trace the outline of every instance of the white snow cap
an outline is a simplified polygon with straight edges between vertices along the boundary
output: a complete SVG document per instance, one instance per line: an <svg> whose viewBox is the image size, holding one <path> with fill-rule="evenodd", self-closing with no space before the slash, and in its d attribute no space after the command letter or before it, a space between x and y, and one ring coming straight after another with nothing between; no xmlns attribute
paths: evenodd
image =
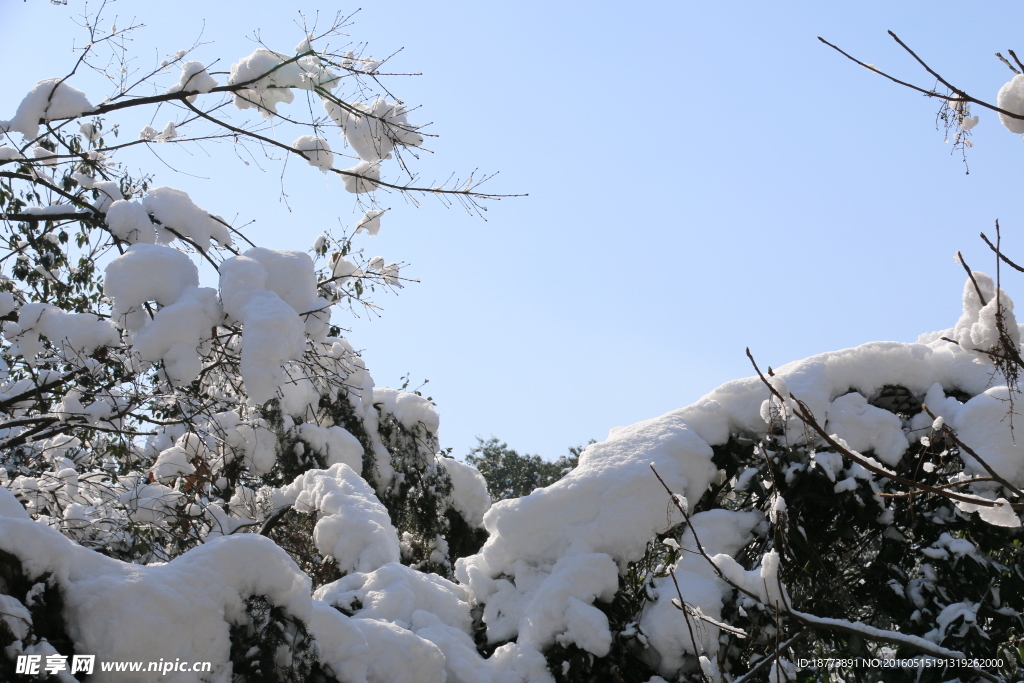
<svg viewBox="0 0 1024 683"><path fill-rule="evenodd" d="M230 625L245 617L245 598L263 594L296 618L307 620L313 611L309 580L282 549L258 534L239 534L209 541L166 564L153 567L120 562L80 546L39 522L0 517L0 548L18 557L30 578L37 578L48 571L64 597L63 614L69 633L82 652L94 653L102 660L130 660L141 652L169 662L177 658L213 662L214 676L230 678ZM171 680L159 672L141 673L131 680L146 683ZM97 667L96 681L113 679L102 679Z"/></svg>
<svg viewBox="0 0 1024 683"><path fill-rule="evenodd" d="M126 329L137 330L145 326L148 316L142 308L143 302L154 301L162 306L169 306L175 303L188 287L199 287L198 269L187 254L167 246L148 244L134 244L123 254L109 263L105 270L103 291L113 302L112 318L124 320ZM128 202L118 202L123 205L132 205Z"/></svg>
<svg viewBox="0 0 1024 683"><path fill-rule="evenodd" d="M1000 344L1001 337L999 315L1002 315L1002 327L1014 347L1019 348L1020 342L1020 332L1013 311L1013 302L1007 293L1000 287L997 294L995 284L991 277L975 270L965 283L963 293L963 313L954 328L952 335L963 349L985 364L992 365L994 359L986 352L995 350Z"/></svg>
<svg viewBox="0 0 1024 683"><path fill-rule="evenodd" d="M328 467L338 463L344 463L357 472L361 472L364 448L357 438L348 431L339 426L322 427L309 422L301 424L296 428L301 439L312 447L314 451L324 456Z"/></svg>
<svg viewBox="0 0 1024 683"><path fill-rule="evenodd" d="M318 520L313 532L313 538L320 552L335 559L341 572L371 572L386 564L400 561L400 548L397 533L391 523L387 509L382 505L366 481L354 470L346 464L338 463L325 470L309 470L298 477L289 485L280 490L280 498L275 507L292 504L298 512L316 512Z"/></svg>
<svg viewBox="0 0 1024 683"><path fill-rule="evenodd" d="M295 310L275 292L268 289L269 275L266 268L257 260L244 255L226 259L220 266L220 290L225 312L243 325L242 342L241 371L247 393L256 403L262 403L274 397L278 388L288 379L282 367L286 361L300 359L305 349L305 326Z"/></svg>
<svg viewBox="0 0 1024 683"><path fill-rule="evenodd" d="M379 162L362 161L355 166L344 170L342 177L346 191L353 193L364 193L374 191L378 186L375 181L380 181L380 166Z"/></svg>
<svg viewBox="0 0 1024 683"><path fill-rule="evenodd" d="M969 116L963 118L959 125L960 130L969 131L976 127L980 120L978 116Z"/></svg>
<svg viewBox="0 0 1024 683"><path fill-rule="evenodd" d="M452 506L470 526L477 527L482 526L484 515L491 506L491 500L487 488L487 483L483 476L475 467L451 458L439 458L438 460L448 473L452 481Z"/></svg>
<svg viewBox="0 0 1024 683"><path fill-rule="evenodd" d="M425 398L413 393L403 392L389 388L374 388L373 393L373 404L382 404L383 412L393 414L403 426L409 429L414 429L420 422L429 432L436 433L439 428L440 418L432 402Z"/></svg>
<svg viewBox="0 0 1024 683"><path fill-rule="evenodd" d="M185 253L166 246L138 243L108 265L105 272L104 293L113 301L112 318L127 330L141 330L135 339L133 350L142 360L150 362L163 361L169 378L176 386L193 380L201 371L201 346L211 337L213 329L223 321L223 314L215 289L198 287L198 270ZM151 301L157 304L152 313L143 305Z"/></svg>
<svg viewBox="0 0 1024 683"><path fill-rule="evenodd" d="M339 83L338 76L328 69L314 55L298 59L263 48L259 48L232 66L228 85L247 83L247 87L234 95L234 105L241 110L256 108L264 118L270 119L277 113L276 106L281 103L291 103L295 97L292 88L311 90L318 87L330 91Z"/></svg>
<svg viewBox="0 0 1024 683"><path fill-rule="evenodd" d="M156 240L156 229L149 217L148 213L143 205L135 201L122 200L113 201L107 210L106 220L108 227L113 235L132 244L139 243L155 244Z"/></svg>
<svg viewBox="0 0 1024 683"><path fill-rule="evenodd" d="M23 159L25 158L16 148L8 145L0 146L0 162L5 162Z"/></svg>
<svg viewBox="0 0 1024 683"><path fill-rule="evenodd" d="M88 313L68 313L55 306L39 303L30 303L22 306L19 311L20 334L13 339L14 345L5 354L13 356L22 354L28 363L34 365L34 357L43 351L44 345L39 339L39 335L46 337L55 348L70 358L87 356L101 346L120 346L120 336L115 328L108 322Z"/></svg>
<svg viewBox="0 0 1024 683"><path fill-rule="evenodd" d="M332 168L334 161L334 155L325 139L319 137L308 135L304 135L295 140L292 144L292 147L299 150L307 160L310 165L319 168L323 171L326 172Z"/></svg>
<svg viewBox="0 0 1024 683"><path fill-rule="evenodd" d="M887 465L895 466L909 447L909 443L903 431L900 419L892 412L870 405L865 397L857 392L851 392L835 399L828 408L826 430L844 440L849 448L858 452L873 451L876 457Z"/></svg>
<svg viewBox="0 0 1024 683"><path fill-rule="evenodd" d="M1019 115L1024 115L1024 75L1019 74L1014 76L1011 80L1002 86L997 95L997 107ZM1013 133L1018 134L1024 134L1024 119L1014 118L1000 112L999 117L1003 126Z"/></svg>
<svg viewBox="0 0 1024 683"><path fill-rule="evenodd" d="M182 64L182 71L179 82L167 90L167 93L185 92L208 93L219 84L207 71L206 67L199 61L190 61ZM197 95L191 95L186 99L190 102L195 102Z"/></svg>
<svg viewBox="0 0 1024 683"><path fill-rule="evenodd" d="M189 239L201 250L208 250L211 240L223 247L229 246L232 241L228 228L192 202L188 194L178 189L162 186L150 190L143 199L143 206L163 227L157 227L157 241L162 244L170 243L177 237L166 228L170 228L182 236Z"/></svg>
<svg viewBox="0 0 1024 683"><path fill-rule="evenodd" d="M61 79L55 77L38 82L21 102L13 119L9 121L0 121L0 132L9 131L19 132L27 139L38 137L40 120L49 121L80 116L95 109L84 93L70 86Z"/></svg>
<svg viewBox="0 0 1024 683"><path fill-rule="evenodd" d="M137 334L132 350L144 361L152 362L163 361L166 374L174 386L183 386L199 376L202 370L201 356L208 354L206 347L216 328L223 320L224 314L217 297L217 291L212 288L188 286L174 303L159 309L150 323Z"/></svg>
<svg viewBox="0 0 1024 683"><path fill-rule="evenodd" d="M371 236L376 236L380 228L380 217L386 212L383 210L367 210L356 225L354 234L357 234L364 230Z"/></svg>
<svg viewBox="0 0 1024 683"><path fill-rule="evenodd" d="M324 108L331 117L342 129L348 143L360 158L367 161L377 161L389 158L396 144L413 147L422 145L424 139L408 121L406 108L401 102L390 102L378 97L370 106L359 102L347 103L343 106L329 100L324 100Z"/></svg>

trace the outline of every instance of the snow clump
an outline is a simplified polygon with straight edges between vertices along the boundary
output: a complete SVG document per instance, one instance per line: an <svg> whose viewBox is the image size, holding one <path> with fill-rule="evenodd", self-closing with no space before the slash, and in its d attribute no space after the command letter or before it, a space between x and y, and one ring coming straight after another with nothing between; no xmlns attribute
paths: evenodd
<svg viewBox="0 0 1024 683"><path fill-rule="evenodd" d="M295 140L292 144L292 147L300 151L307 160L310 165L318 168L325 172L329 171L333 167L334 159L334 155L325 139L319 137L308 135L304 135Z"/></svg>
<svg viewBox="0 0 1024 683"><path fill-rule="evenodd" d="M219 84L207 71L206 67L199 61L190 61L182 64L182 71L179 82L167 90L168 94L179 92L208 93ZM191 104L195 102L197 95L191 95L186 98Z"/></svg>
<svg viewBox="0 0 1024 683"><path fill-rule="evenodd" d="M1024 75L1018 74L1000 88L996 103L998 107L1012 113L1024 116ZM1003 113L999 113L1000 121L1005 128L1014 134L1024 134L1024 119L1008 116Z"/></svg>
<svg viewBox="0 0 1024 683"><path fill-rule="evenodd" d="M38 137L40 121L50 121L78 117L95 109L84 93L67 84L64 79L55 77L38 82L20 103L13 119L9 121L0 121L0 132L20 132L27 140Z"/></svg>

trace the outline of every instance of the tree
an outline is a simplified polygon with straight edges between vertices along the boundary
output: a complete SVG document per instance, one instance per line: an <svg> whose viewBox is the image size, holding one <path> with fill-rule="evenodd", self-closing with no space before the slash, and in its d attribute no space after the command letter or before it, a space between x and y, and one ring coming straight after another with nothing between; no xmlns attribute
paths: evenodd
<svg viewBox="0 0 1024 683"><path fill-rule="evenodd" d="M576 467L582 447L571 447L569 456L560 456L556 461L546 461L537 455L521 455L496 438L492 437L486 441L478 437L478 444L466 457L466 462L476 468L487 482L487 488L492 501L523 497L536 489L550 485Z"/></svg>
<svg viewBox="0 0 1024 683"><path fill-rule="evenodd" d="M69 76L41 81L0 129L0 206L6 237L0 311L3 322L0 451L0 670L5 678L84 679L85 670L61 670L62 657L96 655L98 680L112 662L141 663L134 680L273 681L550 683L556 681L936 680L1019 680L1024 566L1020 543L1024 453L1014 439L1012 408L1020 366L1019 329L1001 283L969 268L961 317L951 329L913 344L877 343L811 358L721 386L692 406L612 432L580 453L575 468L522 498L491 502L482 472L440 452L435 406L416 392L376 388L362 360L327 317L329 307L371 305L370 295L399 285L399 265L360 258L357 232L375 233L383 219L376 193L430 194L476 206L489 198L474 181L433 188L386 178L423 139L402 102L376 90L382 62L329 46L345 22L306 31L294 52L259 49L217 74L183 51L147 73L132 74L124 52L126 29L102 31L98 15L88 21L89 44ZM243 230L195 205L185 192L129 172L119 160L136 148L220 140L298 159L337 178L367 209L351 233L317 236L309 253L239 246ZM113 48L114 92L102 103L74 87L74 76L107 46ZM492 473L541 465L493 440L472 455ZM160 105L178 112L171 124L122 138L130 111ZM360 161L343 170L328 135L334 127ZM883 658L892 668L823 664L835 656ZM205 285L195 261L216 272L216 288ZM499 493L527 485L506 475Z"/></svg>
<svg viewBox="0 0 1024 683"><path fill-rule="evenodd" d="M476 551L484 485L461 465L438 457L437 415L430 401L414 393L376 388L359 355L330 322L330 309L372 305L372 294L401 287L400 264L365 258L353 245L360 231L375 235L384 217L376 196L389 191L411 198L429 195L473 209L496 196L480 191L481 178L428 187L417 183L406 153L422 145L426 134L410 122L407 107L384 89L384 62L330 44L342 38L349 19L339 14L326 26L311 25L292 53L261 48L234 63L229 73L209 70L185 49L143 72L133 71L126 47L136 26L101 28L105 5L86 19L88 43L67 76L40 81L0 130L0 215L5 231L1 260L8 265L0 299L4 322L2 436L6 512L50 527L95 554L142 565L169 561L217 538L256 533L283 549L317 585L392 561L451 577L453 553ZM350 232L310 236L312 250L281 252L255 246L239 228L198 206L180 189L157 185L154 175L133 175L119 158L142 147L223 142L274 163L292 156L337 179L367 210ZM232 620L230 658L247 680L303 680L319 668L305 622L266 594L243 593L248 621ZM42 573L23 570L28 558L13 552L4 555L15 617L0 635L20 653L70 653L89 637L80 621L60 618L72 589L52 566ZM111 77L114 91L100 104L71 84L87 68ZM161 131L147 125L135 136L126 132L135 111L160 107L176 115ZM295 661L247 660L253 642L266 647L290 642ZM197 259L215 272L215 287L202 286ZM334 151L328 133L341 133L349 152ZM28 595L45 585L46 601ZM309 106L283 108L304 96ZM390 165L406 179L388 179Z"/></svg>

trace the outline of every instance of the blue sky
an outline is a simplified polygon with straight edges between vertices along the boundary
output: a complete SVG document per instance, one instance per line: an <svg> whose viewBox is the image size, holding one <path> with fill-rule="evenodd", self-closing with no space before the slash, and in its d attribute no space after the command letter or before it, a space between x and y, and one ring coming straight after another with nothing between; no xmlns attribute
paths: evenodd
<svg viewBox="0 0 1024 683"><path fill-rule="evenodd" d="M337 317L380 385L395 385L406 371L426 385L442 416L441 442L462 456L480 436L496 435L518 450L553 457L610 429L687 405L725 381L751 374L744 347L771 366L872 340L914 341L919 333L952 326L958 316L963 273L951 257L960 248L975 269L990 270L993 262L976 235L1000 218L1009 253L1024 253L1017 172L1024 144L985 112L975 132L969 175L933 123L938 105L852 64L815 40L819 34L868 62L927 87L933 84L885 32L891 28L952 82L989 99L1012 74L991 55L1020 44L1024 8L1019 3L883 2L636 2L555 2L479 3L450 0L429 3L397 1L365 4L348 32L378 57L404 48L391 65L425 75L389 81L391 90L418 109L411 119L439 135L420 168L426 181L472 170L500 171L490 190L530 195L490 205L486 221L428 200L417 210L395 196L379 236L364 242L367 251L410 264L403 274L422 281L380 301L385 313L377 320ZM284 182L293 211L279 202L280 172L244 166L228 148L214 146L180 163L190 176L154 164L158 183L182 188L213 213L257 221L248 232L255 242L275 248L307 249L322 229L355 220L351 196L310 168L291 166ZM122 25L131 15L149 26L137 34L134 51L146 63L190 45L202 30L205 44L193 57L225 66L251 51L254 29L274 48L287 52L299 41L298 8L312 16L316 5L286 1L150 3L122 0L113 5ZM68 21L83 5L0 0L0 34L5 72L0 118L11 116L22 94L42 78L66 73L72 37L83 35ZM99 101L103 93L84 77L78 85Z"/></svg>

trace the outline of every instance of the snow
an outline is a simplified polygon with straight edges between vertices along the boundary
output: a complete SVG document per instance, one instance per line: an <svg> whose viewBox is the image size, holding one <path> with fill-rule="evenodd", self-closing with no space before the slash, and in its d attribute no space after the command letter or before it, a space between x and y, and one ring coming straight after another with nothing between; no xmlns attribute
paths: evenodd
<svg viewBox="0 0 1024 683"><path fill-rule="evenodd" d="M980 120L978 116L965 116L961 121L959 125L960 130L969 131L976 127Z"/></svg>
<svg viewBox="0 0 1024 683"><path fill-rule="evenodd" d="M7 488L0 486L0 517L27 520L31 518L22 504L18 500Z"/></svg>
<svg viewBox="0 0 1024 683"><path fill-rule="evenodd" d="M362 161L355 166L342 171L342 178L346 191L353 193L364 193L374 191L378 186L375 181L380 181L380 173L379 162Z"/></svg>
<svg viewBox="0 0 1024 683"><path fill-rule="evenodd" d="M332 271L332 277L342 283L351 277L357 277L362 274L358 267L353 263L341 255L336 253L333 258Z"/></svg>
<svg viewBox="0 0 1024 683"><path fill-rule="evenodd" d="M223 247L231 245L231 237L227 227L216 220L203 210L194 204L186 193L174 188L164 186L150 189L143 199L142 203L145 209L161 225L156 228L158 243L168 244L177 237L171 230L188 239L200 249L204 251L209 248L211 240Z"/></svg>
<svg viewBox="0 0 1024 683"><path fill-rule="evenodd" d="M965 284L963 294L963 313L953 329L953 337L963 349L985 363L993 364L992 358L987 352L996 351L1000 343L1000 324L997 318L1000 313L1004 319L1002 325L1013 344L1019 347L1020 341L1020 332L1013 313L1013 303L1007 293L1000 287L997 294L993 280L986 274L974 270L973 281L969 279ZM983 302L979 297L979 291L985 297Z"/></svg>
<svg viewBox="0 0 1024 683"><path fill-rule="evenodd" d="M909 446L909 442L903 432L900 420L895 414L868 404L867 399L859 393L852 392L834 399L827 410L827 422L824 428L831 434L836 434L845 441L849 448L858 452L873 451L876 457L888 466L895 466Z"/></svg>
<svg viewBox="0 0 1024 683"><path fill-rule="evenodd" d="M160 309L153 317L152 321L137 334L132 349L144 361L154 363L160 361L164 362L164 370L173 386L185 385L198 377L202 369L201 357L205 355L204 346L211 338L216 327L222 322L224 315L215 289L191 286L184 289L179 297L171 304Z"/></svg>
<svg viewBox="0 0 1024 683"><path fill-rule="evenodd" d="M21 331L13 340L14 344L5 354L12 356L23 355L28 363L34 364L36 355L42 352L45 347L38 335L43 336L68 359L87 357L100 346L119 346L121 337L113 325L91 314L83 313L68 313L50 304L30 303L20 307L18 321Z"/></svg>
<svg viewBox="0 0 1024 683"><path fill-rule="evenodd" d="M491 500L487 490L487 483L483 476L476 468L452 458L440 458L439 461L448 473L452 482L452 506L472 528L482 526L484 515L491 506Z"/></svg>
<svg viewBox="0 0 1024 683"><path fill-rule="evenodd" d="M242 110L255 107L267 120L277 113L276 106L280 103L291 103L295 96L287 85L299 78L299 69L296 63L276 69L272 75L264 76L283 63L287 57L262 48L232 65L228 85L234 85L254 81L248 89L236 92L234 99L235 106Z"/></svg>
<svg viewBox="0 0 1024 683"><path fill-rule="evenodd" d="M957 411L951 423L960 440L969 446L997 472L1017 487L1024 486L1024 442L1015 435L1009 420L1005 419L1008 408L1009 390L1003 385L991 388L973 397ZM987 469L965 452L963 456L965 472L977 476L988 476Z"/></svg>
<svg viewBox="0 0 1024 683"><path fill-rule="evenodd" d="M179 135L175 121L169 121L159 135L157 139L160 142L167 142L176 139Z"/></svg>
<svg viewBox="0 0 1024 683"><path fill-rule="evenodd" d="M836 494L878 487L865 466L826 449L794 414L799 398L841 446L895 469L911 446L948 425L998 472L1016 485L1024 485L1024 456L1006 419L1009 393L992 361L1005 333L1020 346L1011 299L981 272L964 286L962 315L954 328L910 344L883 342L820 355L783 366L769 379L777 398L755 377L727 383L693 405L609 433L607 440L589 446L568 476L521 499L492 502L478 470L438 453L439 414L431 401L415 393L377 387L347 340L328 338L330 316L312 257L303 252L251 248L219 261L218 288L201 287L193 249L169 247L179 236L201 252L231 246L231 231L179 189L160 186L127 200L116 182L77 173L81 188L96 191L95 205L122 255L110 254L104 285L111 319L74 313L0 292L0 310L19 319L4 325L8 357L23 355L30 366L53 347L54 362L96 370L94 350L109 346L133 370L157 364L172 388L189 384L211 364L211 338L229 324L241 326L233 341L246 394L199 414L196 423L160 425L125 450L141 469L101 480L79 469L91 456L87 436L56 435L33 445L45 470L0 481L0 549L19 557L31 579L49 573L65 599L65 620L76 649L112 659L155 657L213 661L220 681L230 679L228 629L244 620L244 599L261 594L310 627L322 663L341 679L358 682L517 683L553 681L544 654L552 645L575 646L597 658L609 655L615 639L604 605L614 599L623 573L662 533L676 563L645 584L651 598L630 628L645 646L641 657L664 677L699 671L717 683L725 676L718 668L723 607L739 587L751 604L787 605L782 554L767 542L743 565L738 553L769 526L762 513L712 509L687 518L681 510L695 508L710 485L727 477L712 461L713 449L737 435L759 439L778 426L780 439L809 446L809 461L784 469L788 481L806 467L820 470ZM400 102L347 103L325 94L340 81L316 53L296 58L261 47L232 66L229 84L246 84L233 103L270 119L301 89L318 93L360 162L340 173L347 192L366 193L379 188L381 163L399 149L424 143ZM418 453L429 467L442 466L452 481L451 506L469 525L489 533L480 552L457 561L453 581L400 563L409 547L378 496L399 490L391 456L376 427L392 417L421 442ZM196 521L198 547L164 563L128 565L85 548L85 532L114 516L154 530ZM341 578L317 589L282 549L250 528L287 507L316 519L312 539L318 553L333 560ZM937 644L977 627L977 603L946 604L926 639L791 611L795 619L956 657ZM39 83L2 129L37 136L40 121L76 117L93 109L83 93L53 79ZM134 386L63 390L42 418L63 427L115 420ZM354 277L398 286L400 265L375 255L364 267L335 253L329 269L339 283ZM924 398L938 419L920 415L908 421L871 404L882 388L895 383ZM994 484L969 489L997 506L959 505L993 525L1020 526L1021 521ZM284 485L275 479L278 447L297 438L294 454L317 454L325 468L306 470ZM981 561L973 543L946 533L920 553L936 563ZM202 63L189 61L170 90L192 101L218 84ZM325 137L304 134L291 144L314 168L333 170L335 154ZM0 594L0 622L24 639L32 615L17 599ZM327 384L367 431L344 429L321 402ZM8 397L63 376L46 368L30 379L17 374L0 391ZM1017 76L999 92L1000 106L1024 112L1024 77ZM776 526L800 508L772 490L763 508ZM212 471L212 488L230 488L230 502L194 495L195 474ZM370 208L356 223L354 233L378 234L383 210ZM173 120L160 132L147 125L139 135L144 141L173 141L181 134ZM350 54L342 68L372 72L380 63ZM780 659L768 673L772 681L792 678L793 664ZM736 473L735 490L754 488L756 468ZM447 561L447 540L437 535L431 560ZM987 476L982 464L964 455L967 476ZM66 204L28 208L41 217L69 210ZM43 165L54 163L53 153L37 145L30 154ZM920 585L893 586L923 606ZM229 482L241 466L264 481ZM477 652L478 636L497 647L487 660ZM21 159L17 148L1 147L0 162ZM955 389L974 396L964 404L945 394ZM277 397L280 413L261 411L260 405ZM878 497L878 521L894 519ZM361 476L365 466L374 473L378 492ZM91 140L100 132L90 122L79 129ZM295 51L309 53L314 36L306 36ZM923 581L935 582L936 569L925 564ZM323 235L314 244L319 258L327 255ZM1013 132L1024 132L1021 122L1003 120ZM966 117L959 126L970 131L978 117Z"/></svg>
<svg viewBox="0 0 1024 683"><path fill-rule="evenodd" d="M181 65L182 71L179 82L167 90L168 94L179 92L199 93L201 94L208 93L219 84L207 71L206 67L199 61L188 61ZM189 102L194 103L197 97L195 94L186 98Z"/></svg>
<svg viewBox="0 0 1024 683"><path fill-rule="evenodd" d="M713 566L698 552L697 539L708 555L735 555L751 538L753 529L764 517L757 512L741 512L718 509L694 514L682 539L680 558L674 569L675 581L670 577L657 578L652 582L658 598L645 607L639 625L648 638L649 649L645 653L646 660L664 676L674 677L685 663L684 654L696 655L716 652L719 629L707 622L693 628L693 632L701 635L695 644L685 619L672 600L678 600L676 584L687 605L698 609L706 616L717 621L721 616L723 593L730 589L718 577Z"/></svg>
<svg viewBox="0 0 1024 683"><path fill-rule="evenodd" d="M80 123L79 129L83 136L90 141L97 141L101 136L101 132L92 122L87 121Z"/></svg>
<svg viewBox="0 0 1024 683"><path fill-rule="evenodd" d="M163 246L140 243L132 246L125 253L108 264L105 274L104 292L113 302L112 318L126 330L141 330L132 349L144 360L153 362L164 360L175 384L192 381L201 369L196 349L211 336L211 329L221 322L223 315L216 297L216 291L209 288L198 288L198 270L183 252ZM152 315L144 308L147 301L153 301L162 307Z"/></svg>
<svg viewBox="0 0 1024 683"><path fill-rule="evenodd" d="M847 620L821 617L795 610L790 608L791 613L800 620L812 625L818 625L828 628L835 628L842 631L860 634L867 638L909 646L914 650L924 652L934 656L953 659L963 659L963 653L937 646L931 640L900 632L883 630L860 623L851 622ZM954 607L958 609L963 606L958 604Z"/></svg>
<svg viewBox="0 0 1024 683"><path fill-rule="evenodd" d="M329 171L333 166L334 156L327 141L319 137L308 135L304 135L295 140L291 146L300 151L307 160L310 165L319 168L325 172Z"/></svg>
<svg viewBox="0 0 1024 683"><path fill-rule="evenodd" d="M355 619L351 621L362 631L369 650L367 658L368 680L377 683L447 683L443 655L435 645L392 623L370 619Z"/></svg>
<svg viewBox="0 0 1024 683"><path fill-rule="evenodd" d="M356 683L367 683L368 663L370 648L362 630L350 619L335 609L319 601L314 601L312 614L309 623L309 630L316 639L321 651L321 663L325 665L341 680Z"/></svg>
<svg viewBox="0 0 1024 683"><path fill-rule="evenodd" d="M108 208L106 214L106 222L110 231L114 236L131 244L139 243L154 244L156 240L156 229L150 219L145 207L137 201L116 200Z"/></svg>
<svg viewBox="0 0 1024 683"><path fill-rule="evenodd" d="M24 156L15 148L9 145L0 146L0 162L8 162L10 161L24 159Z"/></svg>
<svg viewBox="0 0 1024 683"><path fill-rule="evenodd" d="M996 104L999 108L1004 109L1015 114L1024 114L1024 75L1018 74L1001 87L997 95ZM1005 128L1014 134L1024 134L1024 119L1018 119L999 113L1000 121Z"/></svg>
<svg viewBox="0 0 1024 683"><path fill-rule="evenodd" d="M162 484L170 484L176 477L192 475L195 471L195 467L191 464L189 455L185 449L179 446L175 446L160 453L152 469L155 478Z"/></svg>
<svg viewBox="0 0 1024 683"><path fill-rule="evenodd" d="M414 429L421 424L431 433L437 433L440 423L440 417L436 411L433 403L422 396L389 388L374 389L372 403L381 405L384 412L393 414L400 423L409 430Z"/></svg>
<svg viewBox="0 0 1024 683"><path fill-rule="evenodd" d="M341 572L371 572L386 564L400 560L399 540L386 509L377 499L372 489L360 475L346 464L338 463L325 470L309 470L281 490L275 498L275 507L293 506L297 512L316 512L317 520L313 535L318 550L323 554L334 558Z"/></svg>
<svg viewBox="0 0 1024 683"><path fill-rule="evenodd" d="M78 213L83 216L90 215L86 212L79 212L72 204L55 204L43 207L34 206L25 208L22 213L28 215L32 215L43 216L50 215L71 214Z"/></svg>
<svg viewBox="0 0 1024 683"><path fill-rule="evenodd" d="M16 640L24 640L28 636L32 623L31 613L20 601L8 595L0 595L0 620L10 631Z"/></svg>
<svg viewBox="0 0 1024 683"><path fill-rule="evenodd" d="M294 99L293 88L311 90L318 88L328 91L337 86L339 80L337 75L327 68L314 55L296 59L261 47L232 66L228 85L248 84L246 88L235 93L234 104L240 110L256 108L264 118L269 119L277 114L277 105L291 103Z"/></svg>
<svg viewBox="0 0 1024 683"><path fill-rule="evenodd" d="M244 598L263 594L297 618L308 619L313 611L309 581L287 555L268 539L251 533L213 540L161 566L144 566L122 563L77 545L54 530L36 522L5 517L0 520L0 549L19 557L30 580L49 572L63 594L65 625L77 652L94 653L102 660L134 661L142 651L151 659L212 661L217 675L228 670L229 624L244 617ZM197 680L144 672L133 680L144 682ZM117 680L118 674L104 674L97 669L92 679L100 683Z"/></svg>
<svg viewBox="0 0 1024 683"><path fill-rule="evenodd" d="M364 230L372 237L378 234L380 227L380 217L386 212L382 210L367 210L362 218L357 222L354 234L358 234Z"/></svg>
<svg viewBox="0 0 1024 683"><path fill-rule="evenodd" d="M479 596L489 593L472 578L477 570L492 578L512 571L517 562L554 563L569 551L607 553L620 565L641 558L649 538L682 519L677 511L666 511L667 495L649 469L652 462L673 491L681 491L689 499L697 500L717 472L710 461L712 450L678 414L671 414L612 431L606 442L589 445L580 458L579 466L553 485L516 500L497 501L484 516L484 525L490 535L480 554L461 560L455 571L462 581L470 583Z"/></svg>
<svg viewBox="0 0 1024 683"><path fill-rule="evenodd" d="M936 620L938 628L928 633L923 637L940 645L946 636L953 635L962 638L976 621L979 604L966 601L947 605L942 610ZM959 619L963 619L956 633L949 633L949 626Z"/></svg>
<svg viewBox="0 0 1024 683"><path fill-rule="evenodd" d="M98 212L104 213L109 209L112 204L119 200L123 200L124 197L120 190L118 183L114 181L104 181L90 180L88 184L89 188L95 190L99 196L94 202L94 206ZM79 175L80 182L85 176Z"/></svg>
<svg viewBox="0 0 1024 683"><path fill-rule="evenodd" d="M306 333L315 341L324 340L328 329L329 317L328 302L317 294L317 281L313 261L307 253L298 251L280 251L262 248L253 248L246 251L243 256L257 261L263 265L267 273L266 287L275 293L298 314L310 314L304 316Z"/></svg>
<svg viewBox="0 0 1024 683"><path fill-rule="evenodd" d="M9 121L0 121L0 132L19 132L28 140L39 136L40 121L50 121L78 117L94 109L85 94L69 85L60 78L55 77L39 81L20 103L13 119Z"/></svg>
<svg viewBox="0 0 1024 683"><path fill-rule="evenodd" d="M369 105L359 102L345 103L344 106L330 100L324 99L324 108L330 116L341 128L349 145L362 160L373 162L389 158L396 145L415 147L422 145L424 139L408 121L407 111L404 105L379 98Z"/></svg>
<svg viewBox="0 0 1024 683"><path fill-rule="evenodd" d="M257 403L262 403L274 397L278 389L288 378L282 366L287 361L300 359L306 347L306 326L295 309L270 288L271 275L260 261L247 253L227 259L220 266L220 291L225 313L243 324L241 371L247 394ZM282 288L286 295L301 294L301 285L293 290L292 283L284 282ZM265 260L287 263L294 261L285 257L279 260L262 253Z"/></svg>
<svg viewBox="0 0 1024 683"><path fill-rule="evenodd" d="M135 244L106 266L104 280L104 294L113 301L112 317L123 322L126 329L133 330L141 329L149 319L142 309L144 302L153 301L162 306L169 306L178 301L187 289L199 285L198 269L184 252L169 247L151 244Z"/></svg>
<svg viewBox="0 0 1024 683"><path fill-rule="evenodd" d="M488 628L487 633L489 642L499 642L518 634L518 645L541 650L557 642L574 643L582 648L595 647L600 651L589 650L602 657L604 644L610 642L607 617L591 604L597 599L610 602L618 588L618 567L611 557L602 553L569 554L559 559L549 570L523 563L514 568L515 584L501 579L497 592L488 598L483 618ZM584 604L574 606L571 624L568 611L573 599Z"/></svg>
<svg viewBox="0 0 1024 683"><path fill-rule="evenodd" d="M33 157L44 165L52 167L57 165L56 153L41 146L36 146L31 150Z"/></svg>
<svg viewBox="0 0 1024 683"><path fill-rule="evenodd" d="M679 600L671 577L663 577L655 580L653 584L658 596L657 600L646 606L639 624L648 641L649 649L645 654L645 659L660 673L671 678L684 666L686 654L715 653L719 630L715 627L705 623L691 633L692 623L688 629L687 619L672 601ZM721 618L722 600L721 589L716 581L706 576L689 571L676 569L675 574L679 589L687 605L698 608L710 617L717 619ZM692 636L698 634L695 644ZM701 556L700 562L708 564Z"/></svg>
<svg viewBox="0 0 1024 683"><path fill-rule="evenodd" d="M997 505L993 507L979 506L978 511L981 519L995 526L1009 527L1013 528L1022 526L1021 519L1013 509L1005 498L996 498Z"/></svg>
<svg viewBox="0 0 1024 683"><path fill-rule="evenodd" d="M229 433L227 439L230 444L235 446L242 445L244 449L244 465L259 476L271 471L276 461L276 449L277 439L275 434L261 421L255 421L254 423L234 424L234 435Z"/></svg>
<svg viewBox="0 0 1024 683"><path fill-rule="evenodd" d="M311 446L314 451L323 455L328 467L339 463L343 463L358 472L362 472L362 464L364 452L363 446L355 436L340 426L322 427L312 423L304 423L297 426L298 435L303 441Z"/></svg>
<svg viewBox="0 0 1024 683"><path fill-rule="evenodd" d="M472 595L467 588L436 575L425 573L393 561L369 573L357 572L319 588L314 595L318 600L349 610L357 599L362 606L354 615L359 618L387 621L409 627L417 611L425 611L435 616L440 622L467 635L473 635L473 622L470 614Z"/></svg>

